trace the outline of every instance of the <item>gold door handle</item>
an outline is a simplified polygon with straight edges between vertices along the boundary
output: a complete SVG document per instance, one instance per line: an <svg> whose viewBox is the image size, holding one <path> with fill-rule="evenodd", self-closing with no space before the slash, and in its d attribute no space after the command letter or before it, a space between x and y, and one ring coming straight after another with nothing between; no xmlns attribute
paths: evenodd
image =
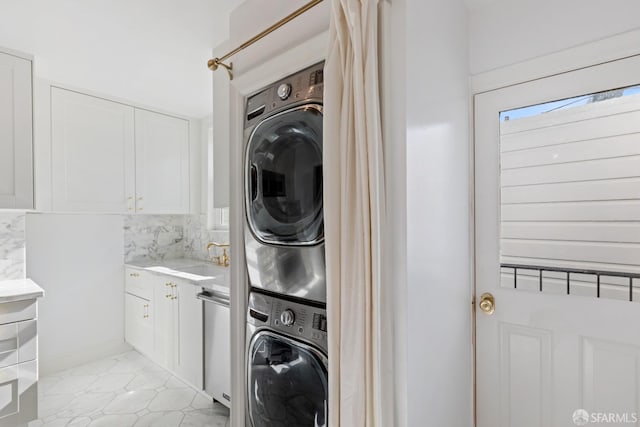
<svg viewBox="0 0 640 427"><path fill-rule="evenodd" d="M144 307L144 313L143 318L149 318L148 309L149 305L147 304L145 304Z"/></svg>
<svg viewBox="0 0 640 427"><path fill-rule="evenodd" d="M488 315L492 315L495 311L495 300L494 296L490 293L485 293L481 295L479 305L480 309L486 314Z"/></svg>
<svg viewBox="0 0 640 427"><path fill-rule="evenodd" d="M137 273L130 273L130 277L139 277L139 274Z"/></svg>

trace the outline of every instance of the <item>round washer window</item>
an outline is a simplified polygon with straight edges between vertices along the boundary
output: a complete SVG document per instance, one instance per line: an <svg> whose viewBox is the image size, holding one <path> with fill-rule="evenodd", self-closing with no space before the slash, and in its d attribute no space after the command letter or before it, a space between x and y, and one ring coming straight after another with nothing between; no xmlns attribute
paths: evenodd
<svg viewBox="0 0 640 427"><path fill-rule="evenodd" d="M323 427L327 426L328 384L326 367L316 352L304 344L298 344L293 341L275 334L262 332L258 334L250 348L248 382L249 380L249 412L253 427Z"/></svg>

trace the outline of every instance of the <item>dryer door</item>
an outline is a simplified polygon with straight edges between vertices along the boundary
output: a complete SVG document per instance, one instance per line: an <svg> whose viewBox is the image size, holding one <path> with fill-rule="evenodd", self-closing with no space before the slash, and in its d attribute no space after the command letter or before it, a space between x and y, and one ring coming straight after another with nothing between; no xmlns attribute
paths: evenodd
<svg viewBox="0 0 640 427"><path fill-rule="evenodd" d="M323 427L327 425L328 385L327 358L314 348L274 333L263 331L255 335L249 348L248 389L248 398L249 414L253 427Z"/></svg>
<svg viewBox="0 0 640 427"><path fill-rule="evenodd" d="M317 104L309 104L285 111L268 118L256 126L248 141L246 157L246 208L248 224L253 235L262 243L282 245L314 245L323 241L322 144L322 106Z"/></svg>

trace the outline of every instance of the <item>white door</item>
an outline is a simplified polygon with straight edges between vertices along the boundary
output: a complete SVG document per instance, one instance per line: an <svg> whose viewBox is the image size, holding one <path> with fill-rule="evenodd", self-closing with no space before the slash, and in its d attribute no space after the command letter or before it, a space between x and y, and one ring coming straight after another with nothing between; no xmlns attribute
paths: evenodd
<svg viewBox="0 0 640 427"><path fill-rule="evenodd" d="M475 97L475 279L476 319L476 406L478 427L564 427L574 425L640 425L640 201L640 94L595 102L598 97L572 98L640 84L640 57L635 57L481 94ZM507 120L501 112L569 98L565 101L538 109L546 113L519 120L517 111ZM481 308L482 294L491 294L495 301L485 298ZM616 278L598 271L622 275ZM571 103L584 105L569 109Z"/></svg>
<svg viewBox="0 0 640 427"><path fill-rule="evenodd" d="M32 149L32 78L31 61L7 54L0 53L0 208L15 208L29 209L33 208L33 172Z"/></svg>
<svg viewBox="0 0 640 427"><path fill-rule="evenodd" d="M51 96L52 120L52 174L53 210L60 211L110 212L117 213L133 212L135 192L134 169L134 108L126 105L71 91L53 87Z"/></svg>
<svg viewBox="0 0 640 427"><path fill-rule="evenodd" d="M135 109L136 157L136 208L137 212L158 214L167 213L188 213L189 209L189 121L145 110Z"/></svg>

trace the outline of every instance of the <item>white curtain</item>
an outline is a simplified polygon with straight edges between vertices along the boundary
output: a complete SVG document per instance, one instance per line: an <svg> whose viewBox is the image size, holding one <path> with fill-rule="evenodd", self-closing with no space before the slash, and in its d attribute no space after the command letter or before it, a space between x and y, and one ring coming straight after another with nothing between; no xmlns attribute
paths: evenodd
<svg viewBox="0 0 640 427"><path fill-rule="evenodd" d="M325 67L324 130L323 159L324 177L324 205L327 279L329 354L329 427L387 427L383 421L384 403L381 398L380 303L381 276L379 271L381 247L381 225L384 219L383 168L378 78L378 0L331 0L332 4L329 50Z"/></svg>

